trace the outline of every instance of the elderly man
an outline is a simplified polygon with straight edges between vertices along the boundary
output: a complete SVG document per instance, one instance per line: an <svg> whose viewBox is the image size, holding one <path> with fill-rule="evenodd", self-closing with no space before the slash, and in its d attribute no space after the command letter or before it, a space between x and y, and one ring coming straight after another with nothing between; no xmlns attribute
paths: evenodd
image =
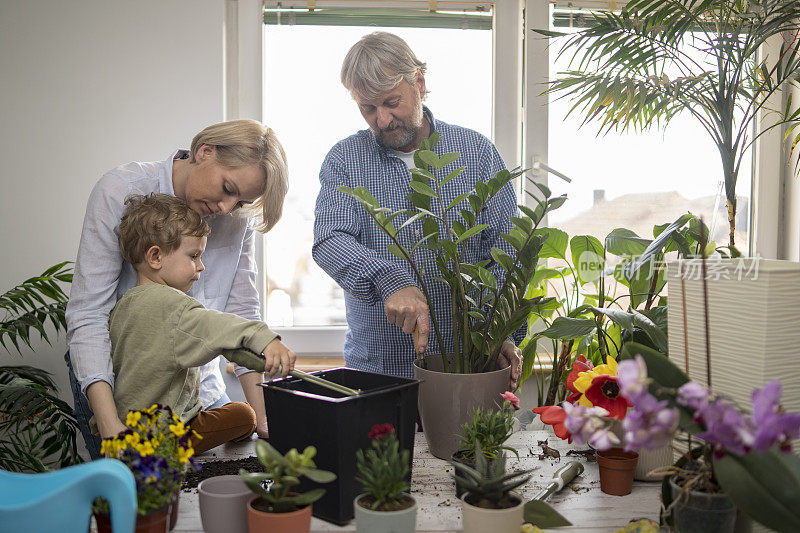
<svg viewBox="0 0 800 533"><path fill-rule="evenodd" d="M390 33L376 32L365 36L351 48L344 60L341 72L342 83L351 93L369 127L337 143L326 156L320 172L321 189L315 211L314 259L345 291L348 328L345 339L344 354L347 367L402 376L411 376L414 351L411 333L417 330L419 353L426 352L430 330L429 311L438 318L446 347L453 345L450 311L451 297L446 285L432 279L437 270L431 256L424 260L423 275L430 290L434 309L430 310L409 266L387 251L388 241L364 210L351 198L337 190L338 186L364 186L385 206L394 209L412 208L406 197L409 191L409 168L413 168L413 152L419 148L421 140L436 132L442 136L436 152L459 152L466 170L446 192L448 201L473 188L476 181L486 181L506 167L496 149L488 139L474 131L437 121L422 102L426 94L424 65L402 39ZM470 263L489 258L492 245L514 252L498 235L510 229L509 217L516 213L516 196L509 183L487 207L486 220L490 225L482 234L480 242L467 250ZM510 388L516 388L522 365L521 352L512 341L505 341L499 362L502 367L512 365ZM413 231L418 239L421 235L421 223Z"/></svg>

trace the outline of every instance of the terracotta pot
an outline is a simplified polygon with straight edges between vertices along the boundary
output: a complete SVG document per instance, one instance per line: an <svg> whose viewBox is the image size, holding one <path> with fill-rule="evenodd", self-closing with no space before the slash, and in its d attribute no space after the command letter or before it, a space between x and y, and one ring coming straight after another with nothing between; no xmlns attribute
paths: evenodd
<svg viewBox="0 0 800 533"><path fill-rule="evenodd" d="M170 506L168 505L144 515L137 515L135 529L135 533L166 533L168 530L168 522ZM97 529L98 533L112 533L110 519L110 515L106 514L96 514L95 517L97 524Z"/></svg>
<svg viewBox="0 0 800 533"><path fill-rule="evenodd" d="M680 532L702 531L704 533L733 533L736 522L737 510L728 496L724 493L708 493L690 490L686 496L681 496L682 489L671 479L669 480L673 501L672 514L675 531Z"/></svg>
<svg viewBox="0 0 800 533"><path fill-rule="evenodd" d="M201 482L198 486L200 516L203 529L206 533L248 533L248 528L247 516L248 502L253 498L253 494L238 475L223 475L209 478Z"/></svg>
<svg viewBox="0 0 800 533"><path fill-rule="evenodd" d="M170 510L168 530L171 531L175 528L178 520L179 505L180 495L180 488L178 488L173 495L173 499L170 506Z"/></svg>
<svg viewBox="0 0 800 533"><path fill-rule="evenodd" d="M463 533L519 533L524 517L524 500L515 493L509 493L519 501L516 506L505 509L486 509L472 505L466 501L470 494L466 493L461 497L462 505L462 511Z"/></svg>
<svg viewBox="0 0 800 533"><path fill-rule="evenodd" d="M416 501L410 494L404 493L404 495L411 499L414 504L410 507L396 511L377 511L363 507L359 504L359 500L364 496L364 494L357 496L354 500L354 507L357 533L414 533L416 526L417 505Z"/></svg>
<svg viewBox="0 0 800 533"><path fill-rule="evenodd" d="M253 503L261 497L255 497L250 500L247 507L248 519L248 527L249 533L271 533L275 532L286 533L308 533L310 529L310 525L312 512L312 504L293 512L281 513L270 513L257 510L253 508Z"/></svg>
<svg viewBox="0 0 800 533"><path fill-rule="evenodd" d="M607 451L596 451L596 457L599 468L601 490L608 494L621 496L629 494L632 489L634 472L638 461L638 454L634 452L626 452L621 448L612 448Z"/></svg>
<svg viewBox="0 0 800 533"><path fill-rule="evenodd" d="M507 390L511 367L496 371L474 374L459 374L445 373L442 355L433 355L414 362L414 378L421 380L419 388L419 410L425 437L431 454L440 459L449 459L458 448L463 425L478 407L483 409L496 408L501 404L500 395Z"/></svg>

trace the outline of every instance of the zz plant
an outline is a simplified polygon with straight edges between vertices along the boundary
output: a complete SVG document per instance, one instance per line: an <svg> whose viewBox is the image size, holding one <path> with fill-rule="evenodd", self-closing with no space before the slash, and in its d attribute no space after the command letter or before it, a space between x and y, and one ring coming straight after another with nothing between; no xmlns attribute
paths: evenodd
<svg viewBox="0 0 800 533"><path fill-rule="evenodd" d="M535 232L547 213L563 205L566 196L552 197L547 186L536 184L543 197L534 209L520 205L521 215L510 219L513 225L509 233L500 235L513 249L514 256L496 247L491 249L491 259L469 264L463 255L469 239L479 239L487 224L478 223L481 210L512 180L522 174L522 170L502 170L486 182L478 181L473 189L460 195L448 204L443 198L442 187L465 171L463 166L445 174L443 169L460 158L459 153L447 153L439 156L432 150L441 138L437 132L430 137L422 140L420 147L414 154L415 168L410 171L410 192L407 197L414 208L395 210L383 206L365 187L338 187L339 191L349 195L359 202L391 242L387 248L393 255L410 264L430 309L434 309L430 295L430 291L417 263L417 255L423 250L434 254L438 274L435 281L446 285L452 296L453 352L455 356L453 369L445 357L445 372L475 373L493 370L504 341L522 326L535 305L546 298L540 297L529 299L525 297L527 287L535 273L540 250L545 238ZM422 221L422 235L410 246L404 246L398 237L401 233L409 230L416 221ZM441 354L449 354L437 317L432 313L433 332Z"/></svg>
<svg viewBox="0 0 800 533"><path fill-rule="evenodd" d="M0 365L0 469L19 472L42 472L82 462L76 445L77 423L73 416L71 407L57 396L57 386L48 372L28 365ZM60 284L72 281L72 269L68 262L62 262L49 268L39 276L30 278L0 295L0 346L10 354L15 352L21 355L24 347L33 348L32 341L36 335L50 344L47 328L52 326L56 333L66 329L65 312L67 297Z"/></svg>

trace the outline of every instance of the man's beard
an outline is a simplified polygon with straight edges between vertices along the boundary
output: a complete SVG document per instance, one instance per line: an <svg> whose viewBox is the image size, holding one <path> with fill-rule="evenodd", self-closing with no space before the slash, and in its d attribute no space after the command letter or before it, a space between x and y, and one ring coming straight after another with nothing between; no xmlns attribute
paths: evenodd
<svg viewBox="0 0 800 533"><path fill-rule="evenodd" d="M372 130L376 140L379 145L385 148L397 150L408 145L412 142L422 126L422 120L423 116L421 102L417 96L415 104L418 110L414 117L410 119L411 124L407 124L403 121L398 119L393 120L386 128L380 128ZM391 132L394 134L390 139L387 133Z"/></svg>

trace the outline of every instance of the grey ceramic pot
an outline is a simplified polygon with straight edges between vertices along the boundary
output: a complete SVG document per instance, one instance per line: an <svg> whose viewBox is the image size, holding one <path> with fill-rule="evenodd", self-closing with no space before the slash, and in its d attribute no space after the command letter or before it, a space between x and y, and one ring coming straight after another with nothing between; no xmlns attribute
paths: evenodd
<svg viewBox="0 0 800 533"><path fill-rule="evenodd" d="M247 504L254 496L238 475L226 475L209 478L202 481L198 487L201 522L205 533L248 533L247 512Z"/></svg>
<svg viewBox="0 0 800 533"><path fill-rule="evenodd" d="M673 501L672 515L675 531L681 533L701 532L706 533L732 533L736 522L737 510L728 496L723 493L708 493L690 490L687 498L680 496L682 489L671 479L669 480Z"/></svg>
<svg viewBox="0 0 800 533"><path fill-rule="evenodd" d="M463 425L478 407L483 409L496 408L502 404L501 394L507 390L510 376L510 367L496 371L474 374L456 374L443 372L444 367L442 357L437 355L414 361L414 377L420 380L418 403L424 434L431 454L438 458L448 460L458 448Z"/></svg>
<svg viewBox="0 0 800 533"><path fill-rule="evenodd" d="M363 507L357 502L364 494L357 496L354 500L354 507L357 533L413 533L416 529L417 502L409 494L403 493L414 501L413 505L409 508L397 511L375 511Z"/></svg>

